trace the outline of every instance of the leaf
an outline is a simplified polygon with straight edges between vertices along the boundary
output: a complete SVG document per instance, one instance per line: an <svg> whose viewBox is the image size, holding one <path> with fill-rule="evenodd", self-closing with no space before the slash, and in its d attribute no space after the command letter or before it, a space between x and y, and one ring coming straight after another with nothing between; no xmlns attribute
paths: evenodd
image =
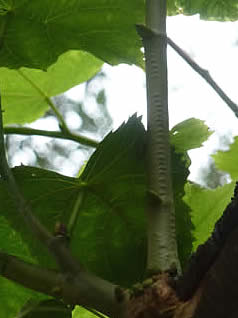
<svg viewBox="0 0 238 318"><path fill-rule="evenodd" d="M91 228L99 233L95 236L98 238L108 235L105 240L101 239L95 240L92 233L91 251L87 251L88 245L83 247L83 240L78 239L80 252L84 251L90 255L81 258L91 260L91 265L95 262L95 267L94 271L99 271L102 276L103 267L107 269L106 279L114 280L109 266L116 258L118 267L117 272L117 279L123 279L115 282L127 284L132 281L133 274L136 282L135 270L136 266L132 259L138 258L137 263L143 264L142 258L140 259L135 253L135 246L138 246L137 238L141 237L141 243L145 240L140 232L145 230L145 221L142 216L145 208L145 170L144 129L137 123L138 119L134 115L127 123L123 125L115 132L108 135L100 145L90 159L82 175L82 181L88 183L92 193L85 205L89 205L88 212L86 206L81 215L85 214L85 222L79 221L80 225L76 233L81 233L86 232L84 224L92 224ZM184 187L189 172L188 167L190 162L185 153L179 154L172 151L172 170L176 215L176 223L179 254L182 265L184 266L192 250L192 238L191 234L192 228L188 206L183 202L184 191ZM102 259L101 254L105 252L108 259L104 266L99 267L96 267L99 260L95 261L97 257ZM125 265L121 261L127 259L124 277L128 271L129 275L124 279L119 277L119 273L124 272L121 270ZM98 216L98 224L94 223L91 213ZM138 275L137 280L143 275L143 271L138 271ZM115 242L112 251L110 246L114 244L109 242ZM125 254L127 248L129 253ZM122 202L117 202L119 198ZM107 235L107 226L109 230ZM117 253L114 252L117 247ZM128 159L130 154L130 162ZM128 249L130 245L132 249Z"/></svg>
<svg viewBox="0 0 238 318"><path fill-rule="evenodd" d="M218 169L226 172L230 174L231 177L234 181L238 179L238 168L237 164L238 150L238 137L234 137L234 142L230 145L230 149L227 151L218 151L215 155L211 156L214 158L216 166Z"/></svg>
<svg viewBox="0 0 238 318"><path fill-rule="evenodd" d="M76 306L73 312L72 317L73 318L93 318L98 317L98 316L92 313L86 309L80 306ZM104 316L100 313L100 317L107 317L105 316Z"/></svg>
<svg viewBox="0 0 238 318"><path fill-rule="evenodd" d="M17 314L28 299L33 297L36 299L40 299L44 297L40 294L25 288L13 282L2 277L0 277L0 299L1 313L2 317L7 318L11 318L16 317Z"/></svg>
<svg viewBox="0 0 238 318"><path fill-rule="evenodd" d="M10 124L15 123L22 124L31 122L44 114L49 108L48 99L58 94L62 93L71 87L87 80L98 72L102 66L102 62L93 56L85 52L75 51L69 51L60 56L56 63L49 67L47 72L41 70L33 69L21 68L17 70L10 70L4 67L0 67L0 75L2 84L1 89L2 103L4 110L4 124Z"/></svg>
<svg viewBox="0 0 238 318"><path fill-rule="evenodd" d="M57 173L36 168L22 166L13 169L13 173L22 192L26 199L31 205L35 215L52 233L57 221L67 225L75 206L79 194L84 193L83 204L79 209L79 215L71 241L71 247L74 255L78 257L85 267L105 279L127 286L143 278L146 259L146 234L145 201L146 186L145 177L145 140L146 136L144 128L139 118L134 115L125 123L114 132L109 133L101 143L92 156L78 179L63 176ZM192 247L191 226L189 210L183 201L184 187L188 173L189 161L185 153L179 154L172 151L173 171L173 181L174 185L177 233L179 249L179 254L182 264L185 264ZM38 263L45 266L55 267L56 265L23 223L20 217L16 213L14 205L10 203L3 184L0 182L0 198L2 206L1 212L8 220L15 230L19 232L24 243L28 245L31 257Z"/></svg>
<svg viewBox="0 0 238 318"><path fill-rule="evenodd" d="M59 56L69 50L79 50L88 52L110 64L127 63L131 64L142 65L142 55L140 51L141 43L135 29L135 24L143 24L145 8L142 0L129 1L117 0L111 1L107 0L99 2L95 0L88 1L64 0L43 0L39 1L25 0L6 0L0 2L0 25L1 35L0 66L18 69L22 67L36 68L45 70L56 61ZM223 20L238 20L237 0L218 1L212 0L205 3L201 0L194 1L180 0L175 3L168 0L168 14L171 15L180 12L189 15L200 13L202 19Z"/></svg>
<svg viewBox="0 0 238 318"><path fill-rule="evenodd" d="M145 264L145 218L144 211L145 191L143 141L145 134L143 126L139 120L134 116L127 125L123 125L118 131L109 135L98 149L99 156L95 153L89 161L80 179L66 177L53 172L47 171L41 169L21 166L13 169L14 176L22 192L37 217L52 233L57 220L67 225L76 200L80 191L85 191L84 205L80 211L77 225L71 241L71 247L74 253L88 269L95 272L105 278L128 284L142 278ZM15 206L11 203L4 188L4 184L0 182L0 198L2 205L1 213L7 218L14 229L20 233L25 243L27 243L32 256L39 264L49 267L56 267L46 251L25 226L21 218L16 212ZM128 142L129 136L132 141Z"/></svg>
<svg viewBox="0 0 238 318"><path fill-rule="evenodd" d="M171 15L175 15L179 13L179 6L176 4L178 3L173 0L167 0L167 14L171 16Z"/></svg>
<svg viewBox="0 0 238 318"><path fill-rule="evenodd" d="M176 152L184 152L189 150L192 149L201 147L203 142L207 140L208 138L212 133L209 129L204 123L204 121L198 119L192 118L190 118L180 123L173 127L170 133L171 143L174 145Z"/></svg>
<svg viewBox="0 0 238 318"><path fill-rule="evenodd" d="M181 7L181 12L185 15L191 15L199 13L201 18L202 19L206 20L229 21L233 21L238 19L237 0L218 1L216 0L197 0L193 1L189 0L178 0L176 2L177 6Z"/></svg>
<svg viewBox="0 0 238 318"><path fill-rule="evenodd" d="M96 151L92 155L83 172L81 179L88 184L96 184L99 182L110 183L112 179L129 177L134 173L140 174L144 171L145 140L145 130L140 117L133 115L128 121L127 123L124 123L114 132L109 133L100 144ZM129 175L124 176L125 174Z"/></svg>
<svg viewBox="0 0 238 318"><path fill-rule="evenodd" d="M214 228L215 223L221 216L228 203L229 203L233 195L234 187L234 183L227 184L222 187L219 187L214 190L206 189L194 184L187 183L185 189L186 194L184 200L190 207L192 211L192 222L194 226L194 231L193 233L194 237L193 250L196 250L197 246L205 242L210 235Z"/></svg>
<svg viewBox="0 0 238 318"><path fill-rule="evenodd" d="M80 179L85 184L87 184L87 191L75 232L77 238L72 242L78 250L85 265L102 277L126 286L141 279L144 273L145 259L145 243L146 239L145 234L145 217L144 210L145 198L144 149L145 131L140 119L134 115L115 132L108 134L91 157L86 166Z"/></svg>
<svg viewBox="0 0 238 318"><path fill-rule="evenodd" d="M84 192L83 206L80 207L78 219L71 242L72 251L88 269L109 280L127 286L143 278L146 258L145 185L145 131L140 119L134 115L116 131L108 134L91 157L83 171L79 179L66 177L56 173L36 168L22 166L13 169L16 180L24 196L31 205L34 212L38 219L53 233L55 224L59 221L67 225L79 193ZM172 152L177 232L180 259L184 265L192 248L191 227L188 207L183 203L184 187L188 173L189 162L184 153L179 154ZM9 202L3 184L0 183L0 199L3 207L1 212L9 221L16 231L19 231L24 242L28 244L31 257L39 264L52 267L56 266L45 250L26 228L21 219L16 213L14 205Z"/></svg>
<svg viewBox="0 0 238 318"><path fill-rule="evenodd" d="M203 142L207 140L211 133L208 128L204 123L204 121L194 118L190 118L174 126L170 132L170 141L173 146L171 158L172 164L172 168L173 186L175 207L176 225L178 252L182 268L184 268L192 252L193 236L193 225L191 221L191 207L183 199L185 192L184 188L189 174L190 159L187 153L187 151L194 148L201 147Z"/></svg>
<svg viewBox="0 0 238 318"><path fill-rule="evenodd" d="M23 287L13 282L2 277L0 277L0 303L1 313L2 317L9 318L15 317L21 308L28 299L34 297L34 299L43 299L43 295L30 290ZM10 226L6 219L2 216L0 216L0 250L16 256L20 257L26 261L34 263L34 258L32 257L26 242L24 242L19 234L12 228Z"/></svg>
<svg viewBox="0 0 238 318"><path fill-rule="evenodd" d="M178 253L179 257L182 268L184 268L191 254L192 250L192 246L193 238L192 234L193 226L191 220L191 214L190 207L184 202L183 198L185 194L184 187L187 181L187 178L189 174L189 169L190 161L185 153L176 153L172 148L171 162L172 160L172 175L174 198L175 209L176 223L176 231L177 237Z"/></svg>
<svg viewBox="0 0 238 318"><path fill-rule="evenodd" d="M135 30L135 23L144 23L144 2L141 0L129 1L118 0L108 1L110 0L102 1L93 0L89 1L67 0L43 0L39 1L25 0L8 0L0 2L0 25L2 42L0 54L1 66L12 68L26 67L46 70L51 64L55 63L59 56L69 50L79 50L88 52L110 64L126 63L133 64L142 65L142 53L140 52L141 42Z"/></svg>

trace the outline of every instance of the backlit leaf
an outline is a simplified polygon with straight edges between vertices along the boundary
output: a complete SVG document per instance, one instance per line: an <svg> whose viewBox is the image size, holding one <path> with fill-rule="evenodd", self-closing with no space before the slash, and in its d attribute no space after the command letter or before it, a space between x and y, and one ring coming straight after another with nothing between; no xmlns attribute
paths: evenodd
<svg viewBox="0 0 238 318"><path fill-rule="evenodd" d="M46 72L41 70L24 68L21 68L17 70L11 70L4 67L0 67L2 106L4 110L4 124L10 124L15 123L20 124L29 123L43 115L49 108L49 104L48 99L54 96L64 92L70 88L87 80L98 72L102 65L102 61L87 53L80 51L70 51L60 56L56 63L49 67Z"/></svg>
<svg viewBox="0 0 238 318"><path fill-rule="evenodd" d="M234 187L234 183L228 184L218 188L214 189L206 189L194 184L187 183L185 190L186 194L184 199L191 209L192 222L194 226L194 230L193 233L194 237L193 250L196 250L197 246L203 243L207 240L214 228L215 223L221 216L224 210L230 201L233 195Z"/></svg>
<svg viewBox="0 0 238 318"><path fill-rule="evenodd" d="M230 145L230 149L227 151L218 151L213 157L215 161L216 167L220 170L224 171L230 174L231 178L235 181L238 180L238 167L237 163L238 153L238 137L235 137L234 142Z"/></svg>

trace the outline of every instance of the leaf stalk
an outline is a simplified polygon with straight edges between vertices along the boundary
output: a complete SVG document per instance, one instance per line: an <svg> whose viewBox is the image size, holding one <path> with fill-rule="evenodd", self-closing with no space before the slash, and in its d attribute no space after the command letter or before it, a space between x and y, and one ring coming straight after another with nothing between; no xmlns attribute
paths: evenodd
<svg viewBox="0 0 238 318"><path fill-rule="evenodd" d="M90 138L70 132L60 131L49 131L36 129L25 127L4 127L4 134L12 134L27 135L31 136L34 135L48 137L53 138L64 139L74 141L83 145L95 148L98 146L99 142Z"/></svg>

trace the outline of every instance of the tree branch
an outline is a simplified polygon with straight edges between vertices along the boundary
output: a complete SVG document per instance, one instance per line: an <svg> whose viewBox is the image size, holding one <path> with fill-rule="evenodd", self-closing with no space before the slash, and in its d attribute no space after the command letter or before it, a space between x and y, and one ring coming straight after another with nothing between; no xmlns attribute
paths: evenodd
<svg viewBox="0 0 238 318"><path fill-rule="evenodd" d="M228 106L234 113L237 118L238 116L238 105L233 102L218 85L213 79L207 70L204 69L199 66L191 57L168 37L167 36L167 41L170 46L191 66L196 72L200 74L200 76L204 78L215 91Z"/></svg>
<svg viewBox="0 0 238 318"><path fill-rule="evenodd" d="M53 270L42 268L40 266L31 264L23 261L16 257L2 252L0 252L0 275L21 285L27 288L52 296L56 298L63 299L65 303L73 305L81 305L85 307L92 308L105 314L114 317L119 317L119 313L124 309L124 305L117 301L115 295L115 289L117 286L111 283L110 283L82 270L75 278L70 275Z"/></svg>
<svg viewBox="0 0 238 318"><path fill-rule="evenodd" d="M26 287L55 297L56 295L54 291L54 288L62 285L62 280L63 274L59 273L55 271L41 268L39 266L35 265L25 262L14 256L1 252L0 253L0 275L8 279L18 283Z"/></svg>
<svg viewBox="0 0 238 318"><path fill-rule="evenodd" d="M80 135L73 134L72 132L58 131L48 131L23 127L4 127L4 134L9 134L30 135L35 135L48 137L55 138L71 140L84 145L96 148L98 146L99 142L96 141L87 137Z"/></svg>

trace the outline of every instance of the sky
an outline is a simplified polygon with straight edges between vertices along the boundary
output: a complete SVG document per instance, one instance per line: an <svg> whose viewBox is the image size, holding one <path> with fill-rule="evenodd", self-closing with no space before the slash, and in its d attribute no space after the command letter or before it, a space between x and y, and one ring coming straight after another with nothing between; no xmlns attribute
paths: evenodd
<svg viewBox="0 0 238 318"><path fill-rule="evenodd" d="M168 82L170 127L188 118L195 117L206 121L206 123L214 133L201 149L191 150L189 154L192 160L190 179L199 182L199 167L207 165L209 154L213 152L220 147L220 137L226 135L228 140L232 141L232 137L238 134L238 119L216 93L172 48L168 47ZM167 18L167 34L175 43L183 49L202 67L206 69L217 83L234 102L238 105L238 22L221 22L201 21L198 15L187 17L181 15ZM145 115L146 109L145 75L143 71L135 66L124 65L114 66L104 65L103 69L107 75L105 85L107 93L107 105L114 120L114 129L134 113ZM70 90L69 95L72 99L80 99L80 87Z"/></svg>

